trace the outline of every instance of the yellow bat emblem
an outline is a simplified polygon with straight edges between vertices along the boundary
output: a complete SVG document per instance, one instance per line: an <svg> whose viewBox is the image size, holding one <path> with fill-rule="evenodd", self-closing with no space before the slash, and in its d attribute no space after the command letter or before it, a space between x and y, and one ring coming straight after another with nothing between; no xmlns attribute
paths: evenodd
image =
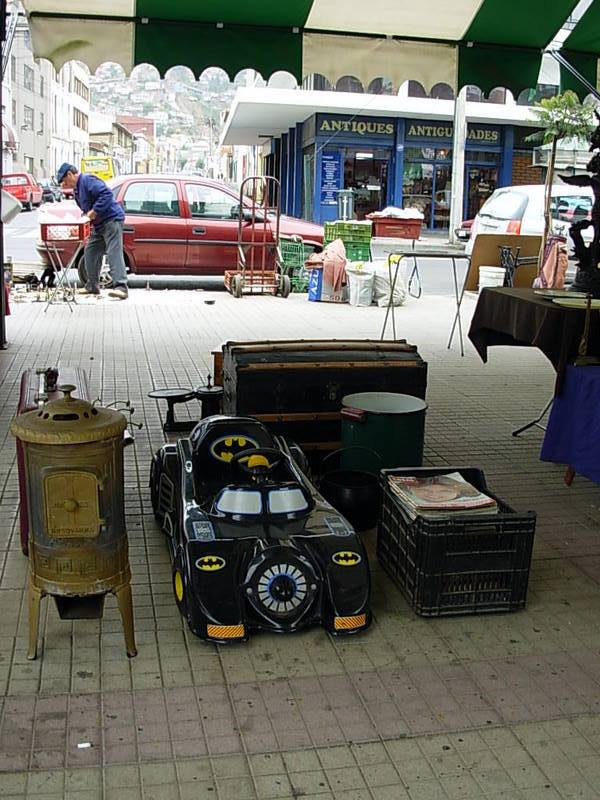
<svg viewBox="0 0 600 800"><path fill-rule="evenodd" d="M222 569L226 563L225 559L224 559L219 556L204 556L196 560L195 564L198 569L202 571L217 571Z"/></svg>
<svg viewBox="0 0 600 800"><path fill-rule="evenodd" d="M240 435L227 435L219 438L211 445L210 450L213 457L220 461L228 463L237 453L251 449L257 449L259 446L255 440L249 437Z"/></svg>
<svg viewBox="0 0 600 800"><path fill-rule="evenodd" d="M361 556L357 553L353 551L338 551L332 555L332 561L339 566L348 567L355 566L361 562Z"/></svg>

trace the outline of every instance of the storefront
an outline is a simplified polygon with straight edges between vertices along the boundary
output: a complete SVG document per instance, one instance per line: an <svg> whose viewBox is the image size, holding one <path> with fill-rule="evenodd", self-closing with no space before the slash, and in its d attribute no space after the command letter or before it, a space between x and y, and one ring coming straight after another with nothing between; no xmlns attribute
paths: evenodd
<svg viewBox="0 0 600 800"><path fill-rule="evenodd" d="M239 91L227 121L223 144L258 144L263 154L266 172L281 180L281 212L322 223L338 217L338 191L351 188L355 217L359 219L388 205L418 208L423 214L426 228L433 231L449 230L452 187L453 102L424 98L367 95L317 91L250 89ZM473 218L489 195L498 187L522 182L526 172L522 167L532 156L520 144L536 121L529 108L516 105L468 102L462 219Z"/></svg>
<svg viewBox="0 0 600 800"><path fill-rule="evenodd" d="M392 173L396 130L396 121L392 119L318 114L306 121L302 127L303 198L302 215L322 222L337 219L337 197L340 189L353 189L354 217L364 219L366 214L382 208L390 202L394 195L394 186Z"/></svg>
<svg viewBox="0 0 600 800"><path fill-rule="evenodd" d="M453 123L449 122L437 122L429 120L404 120L405 127L403 158L402 200L404 207L417 207L424 215L424 226L431 230L448 230L449 224L452 172ZM465 152L465 182L463 218L470 219L475 216L487 198L498 186L509 185L511 181L512 127L495 125L468 124Z"/></svg>
<svg viewBox="0 0 600 800"><path fill-rule="evenodd" d="M292 135L291 131L275 141L268 163L282 182L283 209L287 212L320 222L336 219L338 214L337 198L340 189L353 189L354 218L363 219L369 213L391 205L418 208L424 215L424 226L431 230L448 230L449 224L452 172L452 149L453 125L451 121L400 119L343 115L315 114L302 124L299 138L301 159L296 159L287 146ZM511 184L512 126L469 124L466 144L464 218L472 218L496 187Z"/></svg>

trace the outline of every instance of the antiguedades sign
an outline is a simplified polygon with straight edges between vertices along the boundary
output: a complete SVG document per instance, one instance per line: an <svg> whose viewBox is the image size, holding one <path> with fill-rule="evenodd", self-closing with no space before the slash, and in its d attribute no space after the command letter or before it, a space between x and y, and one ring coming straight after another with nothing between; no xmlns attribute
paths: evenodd
<svg viewBox="0 0 600 800"><path fill-rule="evenodd" d="M392 137L395 130L395 126L394 122L387 119L362 117L347 117L323 115L318 115L317 128L317 133L322 135L343 134L360 137Z"/></svg>
<svg viewBox="0 0 600 800"><path fill-rule="evenodd" d="M453 122L439 122L432 120L407 120L405 139L410 140L418 139L441 140L453 140ZM467 141L474 144L491 145L501 145L501 126L471 124L467 127Z"/></svg>

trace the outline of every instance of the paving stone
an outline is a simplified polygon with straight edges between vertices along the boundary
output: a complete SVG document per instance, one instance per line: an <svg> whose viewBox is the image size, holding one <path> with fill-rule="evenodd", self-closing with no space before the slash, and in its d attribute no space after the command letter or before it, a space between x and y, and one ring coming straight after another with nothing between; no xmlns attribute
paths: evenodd
<svg viewBox="0 0 600 800"><path fill-rule="evenodd" d="M527 609L511 614L431 619L418 618L375 560L375 534L365 535L373 572L374 625L365 636L332 640L319 628L290 637L256 636L244 647L221 648L199 642L185 627L173 602L168 551L152 515L146 478L152 454L163 443L161 407L146 397L149 388L174 383L199 384L212 366L211 351L227 339L306 337L307 318L320 335L377 337L382 315L377 309L311 304L294 294L284 304L263 296L241 303L220 292L209 319L198 311L198 293L132 291L126 316L122 306L102 302L70 311L54 305L45 316L34 304L21 303L8 321L11 347L0 364L0 611L5 645L0 661L0 797L64 797L134 800L235 796L287 798L302 790L306 797L393 800L464 797L473 800L547 800L586 797L600 785L600 681L597 610L600 602L600 520L596 487L579 476L568 490L562 483L562 467L539 461L540 434L534 430L515 440L509 431L535 413L551 390L554 374L535 349L494 348L484 366L468 345L464 358L445 345L453 308L449 297L425 296L400 308L403 336L416 343L429 364L428 405L425 463L471 464L485 468L489 486L518 509L536 508L538 521ZM43 603L40 659L26 661L27 623L23 612L27 562L19 551L14 441L6 434L23 368L55 360L86 365L94 392L104 397L129 396L147 425L126 455L125 490L139 657L127 661L116 603L109 597L102 620L60 621L52 602ZM464 305L465 323L475 304L469 296ZM76 748L80 741L92 741L92 748Z"/></svg>

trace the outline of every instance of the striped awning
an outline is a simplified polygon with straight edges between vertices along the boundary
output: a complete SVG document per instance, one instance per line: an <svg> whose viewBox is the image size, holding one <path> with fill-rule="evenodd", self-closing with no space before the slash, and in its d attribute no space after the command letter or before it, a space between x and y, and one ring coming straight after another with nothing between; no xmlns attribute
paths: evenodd
<svg viewBox="0 0 600 800"><path fill-rule="evenodd" d="M388 78L396 88L408 79L418 80L428 91L435 83L444 82L456 89L471 83L486 91L501 85L517 93L536 84L542 49L547 46L574 8L576 0L368 0L202 0L22 0L29 17L35 55L49 59L57 69L72 58L84 62L93 70L103 62L119 62L128 73L136 64L151 63L163 74L171 67L185 64L198 76L207 67L222 67L231 78L245 68L255 69L265 78L282 69L300 79L311 74L322 74L334 83L342 76L356 76L365 87L375 78Z"/></svg>

